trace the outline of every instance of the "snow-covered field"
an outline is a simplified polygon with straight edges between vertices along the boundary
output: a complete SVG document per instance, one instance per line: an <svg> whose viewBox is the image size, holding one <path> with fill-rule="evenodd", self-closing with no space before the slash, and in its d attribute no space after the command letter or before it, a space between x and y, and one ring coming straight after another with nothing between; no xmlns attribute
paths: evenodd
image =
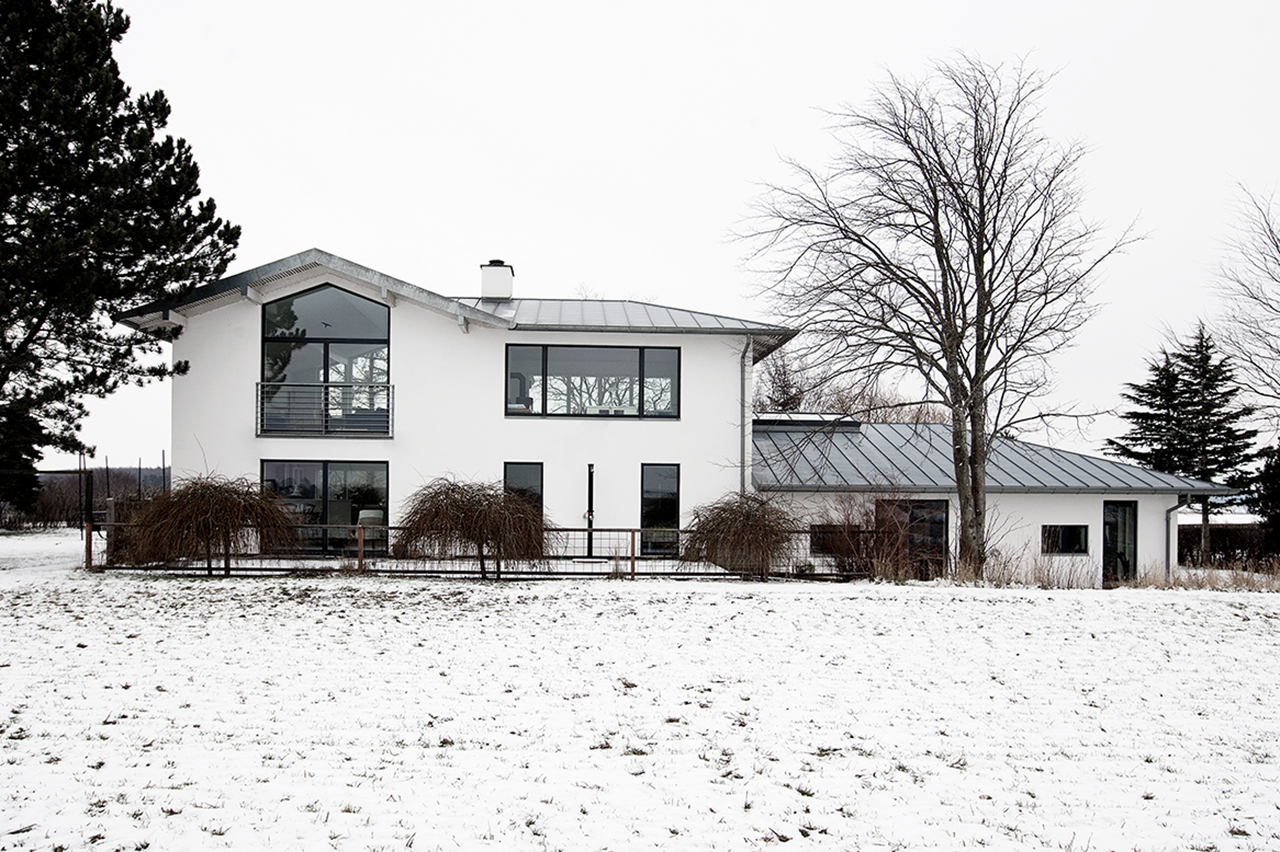
<svg viewBox="0 0 1280 852"><path fill-rule="evenodd" d="M204 579L78 572L76 533L0 537L0 849L57 849L744 849L748 848L1178 850L1280 849L1280 598L1273 594L1188 591L1039 591L923 585L849 585L607 580L496 584L374 577Z"/></svg>

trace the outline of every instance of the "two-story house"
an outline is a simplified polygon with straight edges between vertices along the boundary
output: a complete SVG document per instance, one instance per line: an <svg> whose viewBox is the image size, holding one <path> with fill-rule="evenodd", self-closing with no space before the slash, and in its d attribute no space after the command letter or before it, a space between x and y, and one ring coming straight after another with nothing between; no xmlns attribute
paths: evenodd
<svg viewBox="0 0 1280 852"><path fill-rule="evenodd" d="M778 326L629 301L523 299L514 294L514 268L497 260L481 266L479 298L447 298L314 248L197 289L178 305L147 305L119 318L136 329L181 325L172 358L190 363L189 372L172 380L172 461L175 478L211 473L254 476L279 493L308 522L320 524L391 524L407 495L437 476L504 482L539 497L549 519L568 527L670 528L685 522L691 507L749 487L752 366L795 334Z"/></svg>

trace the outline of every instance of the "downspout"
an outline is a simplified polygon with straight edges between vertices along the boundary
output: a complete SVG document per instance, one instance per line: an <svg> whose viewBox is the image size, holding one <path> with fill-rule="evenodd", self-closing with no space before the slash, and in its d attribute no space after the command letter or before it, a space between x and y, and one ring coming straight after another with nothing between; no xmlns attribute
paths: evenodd
<svg viewBox="0 0 1280 852"><path fill-rule="evenodd" d="M1190 497L1178 494L1178 502L1165 512L1165 583L1171 583L1171 547L1175 546L1172 531L1172 517L1175 512L1190 505Z"/></svg>
<svg viewBox="0 0 1280 852"><path fill-rule="evenodd" d="M752 346L752 337L747 334L740 360L740 495L745 496L747 492L747 456L750 437L751 420L749 409L750 402L747 389L748 383L748 359Z"/></svg>

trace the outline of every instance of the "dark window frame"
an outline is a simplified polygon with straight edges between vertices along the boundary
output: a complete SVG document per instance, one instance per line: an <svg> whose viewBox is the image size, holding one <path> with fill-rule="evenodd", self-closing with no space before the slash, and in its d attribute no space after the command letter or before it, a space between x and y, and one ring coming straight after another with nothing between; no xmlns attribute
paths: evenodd
<svg viewBox="0 0 1280 852"><path fill-rule="evenodd" d="M392 387L390 306L329 282L264 302L260 311L260 383L258 387L257 434L265 436L364 437L390 437L392 433ZM345 297L362 301L381 309L385 316L386 336L302 336L268 333L268 310L281 302L300 299L327 290L333 290ZM311 382L281 381L268 375L268 347L283 344L319 347L320 380ZM355 383L348 375L340 381L335 380L332 347L344 345L381 347L385 352L384 381ZM376 400L370 409L352 402L364 398ZM276 408L284 408L283 414L270 409L278 394L283 394L283 402L277 401ZM300 414L292 410L292 398L302 399ZM334 405L342 411L341 417L330 415Z"/></svg>
<svg viewBox="0 0 1280 852"><path fill-rule="evenodd" d="M381 465L384 482L383 502L378 508L383 512L383 525L389 524L391 485L390 465L387 460L367 459L326 459L262 458L259 465L259 481L265 490L267 483L267 465L320 466L320 482L311 484L319 497L304 498L308 500L318 500L320 505L319 518L300 517L300 523L324 527L330 523L330 484L331 465ZM325 553L339 552L352 546L354 538L326 529L321 529L308 538L304 533L304 549L309 538L319 550ZM372 536L366 535L366 550L386 549L386 535ZM287 504L287 495L281 495ZM352 518L352 524L358 519Z"/></svg>
<svg viewBox="0 0 1280 852"><path fill-rule="evenodd" d="M508 343L504 355L504 416L520 418L583 418L616 419L677 420L681 418L681 401L683 381L683 360L681 346L601 346L585 344L558 344ZM596 412L572 413L552 413L548 411L548 367L552 349L604 349L635 352L637 363L637 402L635 414L600 413ZM646 351L666 351L676 353L675 388L672 411L662 413L646 411L647 403L645 396L645 375ZM540 350L541 359L540 386L540 397L528 412L511 405L510 384L513 374L511 370L511 355L513 348Z"/></svg>
<svg viewBox="0 0 1280 852"><path fill-rule="evenodd" d="M640 524L641 532L640 555L670 558L678 557L679 545L681 466L677 463L642 463L640 479ZM674 495L675 523L667 526L655 526L647 523L646 515L654 511L646 506L655 499L647 495L646 480L646 470L666 467L674 471L675 485L673 492L667 492ZM658 532L645 532L646 528ZM655 500L661 501L664 497L659 497Z"/></svg>
<svg viewBox="0 0 1280 852"><path fill-rule="evenodd" d="M1041 526L1041 555L1089 555L1089 526L1085 524L1046 524Z"/></svg>
<svg viewBox="0 0 1280 852"><path fill-rule="evenodd" d="M540 512L543 510L545 490L545 471L543 462L504 462L503 479L504 489L523 496L528 495L536 504ZM537 468L537 486L536 491L511 484L512 468Z"/></svg>

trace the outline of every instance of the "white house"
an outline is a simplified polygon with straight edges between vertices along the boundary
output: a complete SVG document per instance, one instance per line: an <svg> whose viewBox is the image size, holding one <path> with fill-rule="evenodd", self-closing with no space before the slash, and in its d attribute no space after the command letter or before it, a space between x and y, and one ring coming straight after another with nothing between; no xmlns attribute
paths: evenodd
<svg viewBox="0 0 1280 852"><path fill-rule="evenodd" d="M136 329L182 325L172 356L191 365L188 373L173 380L173 470L176 478L207 473L260 477L311 523L393 523L406 496L437 475L506 483L538 495L549 519L565 527L629 528L672 527L687 521L691 508L749 486L752 365L795 334L778 326L628 301L526 299L514 293L514 268L496 260L481 267L479 298L447 298L315 249L198 288L179 305L147 305L118 318Z"/></svg>
<svg viewBox="0 0 1280 852"><path fill-rule="evenodd" d="M927 425L859 424L809 416L752 418L751 377L754 364L796 334L780 326L629 301L532 299L519 296L512 267L498 260L481 266L479 297L447 298L314 248L197 289L179 304L149 304L117 318L137 330L182 326L172 357L189 363L189 373L173 379L173 472L179 478L208 473L261 478L311 524L394 524L404 499L438 475L505 483L539 498L549 518L563 527L664 528L687 525L692 508L750 487L785 496L815 526L814 549L821 551L821 529L852 496L905 515L916 537L948 551L957 538L948 431ZM1218 486L1013 441L998 442L989 470L994 545L1010 555L1080 562L1097 575L1129 576L1141 566L1162 567L1172 551L1171 514L1186 495L1227 492ZM650 547L660 553L670 540L654 535Z"/></svg>

